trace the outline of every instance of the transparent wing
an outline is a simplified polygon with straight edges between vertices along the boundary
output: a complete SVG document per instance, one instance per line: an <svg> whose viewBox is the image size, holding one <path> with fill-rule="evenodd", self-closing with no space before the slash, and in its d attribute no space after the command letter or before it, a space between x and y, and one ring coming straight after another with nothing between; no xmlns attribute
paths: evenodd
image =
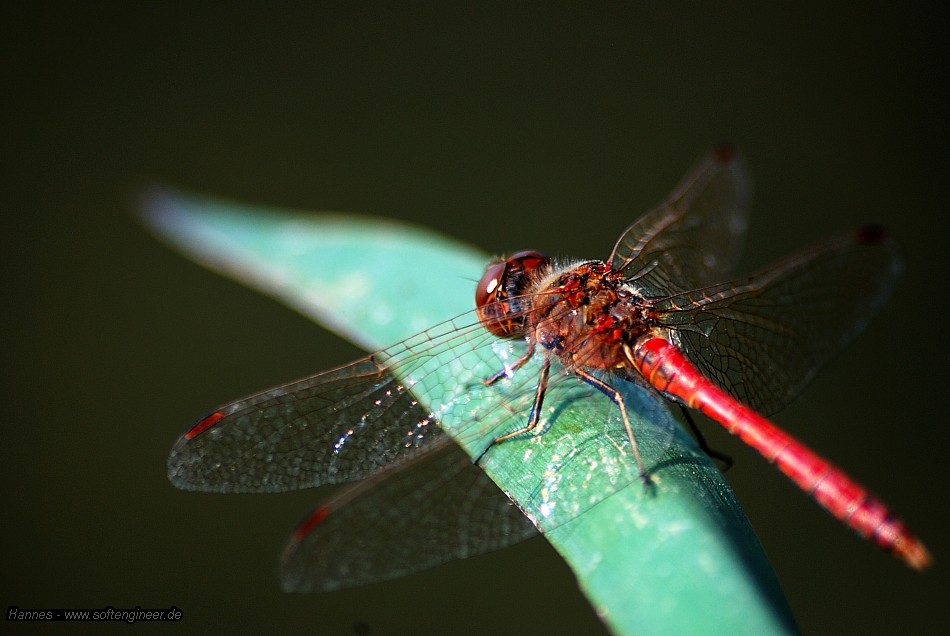
<svg viewBox="0 0 950 636"><path fill-rule="evenodd" d="M744 279L675 295L655 303L658 323L675 331L674 339L705 375L742 402L767 415L785 407L814 376L816 372L858 334L889 297L903 268L896 244L879 228L867 227L814 246Z"/></svg>
<svg viewBox="0 0 950 636"><path fill-rule="evenodd" d="M623 232L613 249L609 261L614 270L623 272L650 295L662 296L705 286L723 280L732 269L738 259L746 228L750 193L750 180L743 164L732 148L720 145L696 166L661 205L641 217Z"/></svg>
<svg viewBox="0 0 950 636"><path fill-rule="evenodd" d="M280 570L283 589L296 592L323 591L366 584L402 576L450 561L501 549L537 534L537 529L510 500L466 454L446 436L430 444L412 460L346 487L322 505L302 523L290 540L281 558Z"/></svg>
<svg viewBox="0 0 950 636"><path fill-rule="evenodd" d="M612 401L553 359L537 435L525 434L492 446L496 437L525 428L536 396L544 352L540 349L527 363L515 370L528 345L524 340L502 341L485 332L472 312L421 333L383 351L346 366L257 394L217 409L186 431L171 451L168 466L170 480L180 488L221 492L276 492L379 476L378 488L389 488L387 476L404 465L407 475L422 456L446 443L446 429L470 457L483 457L484 464L496 466L496 449L504 445L526 444L524 453L501 454L511 464L506 470L521 471L516 487L545 514L547 527L556 527L640 478L618 408ZM626 406L648 468L661 461L675 427L658 395L637 396ZM554 507L548 500L554 493L575 493ZM488 385L483 381L501 370L507 371L499 380ZM425 394L427 409L414 396ZM471 531L459 528L458 538ZM445 547L446 559L454 549Z"/></svg>
<svg viewBox="0 0 950 636"><path fill-rule="evenodd" d="M478 324L474 312L421 333L390 348L343 367L298 380L220 407L188 429L174 446L168 459L168 478L178 488L218 492L279 492L353 480L406 460L443 435L433 414L419 404L410 387L418 382L443 409L465 392L467 386L493 374L508 356L517 356L525 347L524 342L497 342ZM460 358L467 360L470 372L455 374Z"/></svg>

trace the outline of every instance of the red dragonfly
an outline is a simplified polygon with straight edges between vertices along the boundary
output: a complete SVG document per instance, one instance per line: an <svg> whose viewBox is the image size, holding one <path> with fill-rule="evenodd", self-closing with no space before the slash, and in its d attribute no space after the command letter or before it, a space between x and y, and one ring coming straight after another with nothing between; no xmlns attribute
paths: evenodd
<svg viewBox="0 0 950 636"><path fill-rule="evenodd" d="M549 404L574 392L606 396L615 406L624 433L631 471L611 487L615 490L638 478L649 488L652 474L642 456L621 384L633 383L707 415L761 453L822 506L861 535L920 571L931 563L928 552L883 503L844 473L764 417L790 403L823 364L855 337L888 298L903 266L894 243L882 229L868 226L807 248L754 274L722 283L734 265L746 227L749 179L734 150L723 145L698 164L662 204L633 223L619 238L608 260L556 264L539 252L523 251L488 266L475 291L475 310L349 365L301 379L219 407L189 428L173 447L168 460L169 479L178 488L218 492L277 492L355 481L322 505L296 530L282 558L282 582L291 591L330 589L387 579L451 560L508 546L538 531L437 424L456 421L461 443L479 459L498 445L542 434L557 420ZM431 398L427 409L413 394L417 385ZM610 495L606 492L592 495L576 513Z"/></svg>

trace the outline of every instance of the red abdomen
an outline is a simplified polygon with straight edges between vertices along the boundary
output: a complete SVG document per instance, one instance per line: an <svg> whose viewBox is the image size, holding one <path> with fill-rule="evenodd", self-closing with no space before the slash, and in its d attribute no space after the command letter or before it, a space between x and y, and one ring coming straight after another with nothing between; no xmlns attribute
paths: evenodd
<svg viewBox="0 0 950 636"><path fill-rule="evenodd" d="M841 470L771 422L736 400L701 374L676 346L662 338L647 336L639 341L634 349L633 362L642 375L658 390L673 396L718 422L729 431L757 450L821 505L863 537L873 541L882 548L893 553L915 569L922 570L930 564L931 558L925 546L909 532L902 522L891 514L887 506Z"/></svg>

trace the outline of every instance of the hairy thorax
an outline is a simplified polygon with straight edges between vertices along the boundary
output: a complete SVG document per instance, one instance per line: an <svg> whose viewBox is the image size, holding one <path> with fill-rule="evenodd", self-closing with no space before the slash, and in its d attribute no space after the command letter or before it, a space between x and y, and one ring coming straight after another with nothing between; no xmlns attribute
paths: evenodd
<svg viewBox="0 0 950 636"><path fill-rule="evenodd" d="M558 357L569 367L585 367L611 370L630 366L629 358L625 353L639 337L653 329L650 304L623 280L623 276L601 261L590 261L570 266L555 272L538 282L530 310L534 341Z"/></svg>

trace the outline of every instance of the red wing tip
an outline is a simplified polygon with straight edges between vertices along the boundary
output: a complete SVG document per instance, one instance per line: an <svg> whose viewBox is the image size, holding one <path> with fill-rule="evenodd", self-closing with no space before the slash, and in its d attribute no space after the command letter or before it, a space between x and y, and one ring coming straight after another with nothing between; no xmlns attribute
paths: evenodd
<svg viewBox="0 0 950 636"><path fill-rule="evenodd" d="M856 234L856 239L860 245L879 245L889 240L889 234L882 226L870 224L859 228Z"/></svg>
<svg viewBox="0 0 950 636"><path fill-rule="evenodd" d="M736 160L738 153L736 147L732 144L727 142L723 142L714 147L712 153L715 160L722 164L729 164Z"/></svg>
<svg viewBox="0 0 950 636"><path fill-rule="evenodd" d="M189 440L193 439L219 422L224 416L223 412L217 411L199 420L191 429L189 429L184 435L184 439Z"/></svg>
<svg viewBox="0 0 950 636"><path fill-rule="evenodd" d="M303 522L298 526L293 535L293 542L298 543L305 537L311 533L314 528L322 523L330 513L330 509L326 506L320 506Z"/></svg>

